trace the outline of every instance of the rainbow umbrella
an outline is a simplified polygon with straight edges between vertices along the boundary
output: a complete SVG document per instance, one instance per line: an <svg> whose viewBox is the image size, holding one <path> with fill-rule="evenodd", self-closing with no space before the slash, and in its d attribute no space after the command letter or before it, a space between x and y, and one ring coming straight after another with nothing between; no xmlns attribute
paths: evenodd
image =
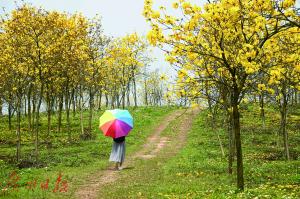
<svg viewBox="0 0 300 199"><path fill-rule="evenodd" d="M128 135L128 134L133 127L133 119L131 115L128 111L128 110L115 109L113 110L106 110L100 118L100 123L99 127L103 132L104 136L109 136L113 138L116 138Z"/></svg>

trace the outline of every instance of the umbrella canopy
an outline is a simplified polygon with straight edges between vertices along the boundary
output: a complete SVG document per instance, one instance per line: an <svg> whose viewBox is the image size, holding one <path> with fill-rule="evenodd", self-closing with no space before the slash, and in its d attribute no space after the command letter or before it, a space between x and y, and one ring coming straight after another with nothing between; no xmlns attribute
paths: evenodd
<svg viewBox="0 0 300 199"><path fill-rule="evenodd" d="M103 132L104 136L109 136L113 138L116 138L128 135L128 134L133 127L133 119L128 110L115 109L113 110L106 110L100 118L100 123L99 127Z"/></svg>

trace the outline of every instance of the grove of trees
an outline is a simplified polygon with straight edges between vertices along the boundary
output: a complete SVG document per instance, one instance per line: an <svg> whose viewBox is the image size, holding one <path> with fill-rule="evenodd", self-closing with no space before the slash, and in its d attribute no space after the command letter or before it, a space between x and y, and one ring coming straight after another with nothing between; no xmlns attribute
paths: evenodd
<svg viewBox="0 0 300 199"><path fill-rule="evenodd" d="M95 110L100 110L102 105L112 108L124 108L130 106L137 106L144 102L138 102L141 97L137 96L138 92L146 94L146 103L157 105L161 104L163 92L157 97L152 91L156 85L150 83L146 88L140 81L144 80L149 82L152 77L149 73L142 72L151 61L148 54L149 46L145 39L135 33L119 38L112 38L104 35L100 18L88 19L80 14L70 14L54 11L49 11L26 4L22 4L12 11L1 16L0 27L0 110L2 122L8 118L7 124L11 134L16 134L16 162L22 161L21 153L22 137L23 133L31 134L34 141L35 148L34 152L35 162L39 161L40 134L51 144L51 133L67 132L67 142L73 142L71 125L72 115L79 113L81 134L90 139L93 130L92 123ZM46 132L40 128L42 112L47 118L47 128ZM84 117L83 110L88 110L88 116ZM66 126L62 126L64 117ZM24 128L24 123L27 123L27 128ZM17 119L13 122L14 114ZM88 121L86 125L83 121ZM8 113L3 116L4 112Z"/></svg>
<svg viewBox="0 0 300 199"><path fill-rule="evenodd" d="M148 33L147 38L151 45L162 47L166 53L166 60L178 68L177 92L179 97L187 97L192 101L202 98L206 99L213 120L216 106L222 107L226 117L228 133L228 172L232 173L232 165L235 157L237 164L237 188L243 191L244 187L242 146L241 140L240 107L242 101L259 98L262 118L264 118L264 105L267 99L279 107L281 118L281 123L279 133L283 144L285 159L290 159L287 125L288 104L295 103L299 100L300 81L300 9L295 7L295 0L222 0L209 1L202 7L185 0L174 1L172 5L174 11L170 16L165 7L161 6L158 10L153 9L153 0L145 0L143 15L153 28Z"/></svg>

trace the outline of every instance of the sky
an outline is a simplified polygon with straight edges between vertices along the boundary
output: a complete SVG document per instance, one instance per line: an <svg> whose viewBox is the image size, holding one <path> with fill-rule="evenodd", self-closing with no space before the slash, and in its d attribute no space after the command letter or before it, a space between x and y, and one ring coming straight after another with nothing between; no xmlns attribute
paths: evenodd
<svg viewBox="0 0 300 199"><path fill-rule="evenodd" d="M71 13L80 12L88 18L92 18L98 14L102 17L102 23L105 34L114 37L120 37L135 32L141 35L146 35L150 28L149 24L146 21L142 14L144 4L144 0L24 0L24 2L29 3L35 6L40 7L40 6L48 10L67 11L65 12ZM156 60L150 65L150 70L154 70L158 68L161 72L171 75L175 74L174 70L165 60L163 52L157 48L152 48L152 57ZM8 12L17 6L13 0L0 0L0 8L4 7ZM170 8L173 0L153 0L157 6L163 5ZM202 4L207 0L191 0ZM20 3L20 1L16 1Z"/></svg>

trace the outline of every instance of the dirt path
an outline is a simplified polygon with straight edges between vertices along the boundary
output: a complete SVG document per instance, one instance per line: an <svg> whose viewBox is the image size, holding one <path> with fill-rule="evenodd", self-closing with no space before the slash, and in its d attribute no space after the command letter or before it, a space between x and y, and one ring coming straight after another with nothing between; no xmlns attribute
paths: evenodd
<svg viewBox="0 0 300 199"><path fill-rule="evenodd" d="M180 140L176 146L177 149L179 149L184 145L186 137L186 131L189 130L192 124L192 120L193 118L199 110L189 110L185 113L185 110L178 110L165 117L147 140L146 143L142 149L129 157L126 161L124 166L125 168L129 165L134 165L135 159L140 158L147 159L156 157L159 152L171 141L166 137L161 136L161 134L166 128L170 123L171 121L175 120L183 114L188 114L191 117L185 117L176 130L178 133L177 140ZM118 171L114 171L110 169L111 170L104 170L97 173L90 177L85 183L85 185L81 186L75 194L77 198L84 199L93 199L99 197L97 194L101 188L104 184L108 184L114 182L118 179L119 175L118 176ZM174 150L174 154L177 150Z"/></svg>

